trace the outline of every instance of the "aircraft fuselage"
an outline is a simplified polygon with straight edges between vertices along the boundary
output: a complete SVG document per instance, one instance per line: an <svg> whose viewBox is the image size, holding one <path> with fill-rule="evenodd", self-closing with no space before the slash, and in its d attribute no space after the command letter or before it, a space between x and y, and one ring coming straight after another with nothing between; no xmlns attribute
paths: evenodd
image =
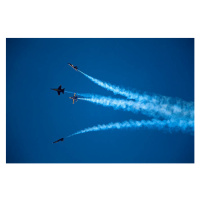
<svg viewBox="0 0 200 200"><path fill-rule="evenodd" d="M72 99L77 100L78 97L77 96L73 97L75 96L71 97L68 98Z"/></svg>
<svg viewBox="0 0 200 200"><path fill-rule="evenodd" d="M68 63L69 67L70 66L77 71L78 69L78 67L73 65L73 64Z"/></svg>
<svg viewBox="0 0 200 200"><path fill-rule="evenodd" d="M58 93L59 96L62 91L63 95L64 93L65 88L62 89L61 86L61 84L57 89L53 88L53 90L51 87L51 90L57 91Z"/></svg>
<svg viewBox="0 0 200 200"><path fill-rule="evenodd" d="M77 103L78 99L78 95L77 97L75 92L73 97L68 97L73 100L73 105L75 100Z"/></svg>

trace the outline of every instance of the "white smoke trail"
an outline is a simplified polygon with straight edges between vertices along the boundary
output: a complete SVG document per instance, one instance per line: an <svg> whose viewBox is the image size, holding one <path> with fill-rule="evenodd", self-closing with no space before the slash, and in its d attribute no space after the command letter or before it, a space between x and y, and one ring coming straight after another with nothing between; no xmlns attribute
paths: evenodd
<svg viewBox="0 0 200 200"><path fill-rule="evenodd" d="M63 91L66 93L70 93L74 94L74 92L67 91Z"/></svg>
<svg viewBox="0 0 200 200"><path fill-rule="evenodd" d="M156 117L163 117L168 119L163 121L156 119L150 120L134 121L132 120L121 122L112 123L94 126L82 130L68 136L66 137L71 137L79 134L96 131L114 129L137 128L143 127L150 128L165 129L177 131L191 132L191 134L194 134L194 102L189 103L179 100L174 101L174 99L167 97L152 96L146 95L142 95L136 92L132 92L116 86L101 81L85 74L79 70L83 74L92 81L98 85L108 90L113 92L115 94L119 94L130 99L136 99L136 102L131 100L118 99L90 94L78 94L86 98L78 98L83 100L92 102L100 105L113 107L115 109L121 109L126 111L139 112L139 111L144 114Z"/></svg>
<svg viewBox="0 0 200 200"><path fill-rule="evenodd" d="M191 134L193 134L194 126L194 121L192 120L187 121L183 120L162 120L164 121L154 119L153 120L149 120L135 121L132 120L121 122L112 123L100 125L95 126L84 129L68 136L66 137L71 137L76 135L85 133L90 132L94 132L103 130L116 129L135 128L139 128L144 127L154 129L152 128L161 129L168 129L168 130L172 129L176 131L184 131L191 132Z"/></svg>
<svg viewBox="0 0 200 200"><path fill-rule="evenodd" d="M87 98L91 97L91 94L84 93L80 93L74 92L66 91L64 92L69 93L74 94L74 93L79 96L86 97L86 98L89 97Z"/></svg>
<svg viewBox="0 0 200 200"><path fill-rule="evenodd" d="M137 93L133 93L129 91L114 85L112 85L109 83L104 82L94 78L86 74L79 70L80 72L93 82L102 87L108 90L108 91L112 91L115 94L119 94L123 96L128 98L129 99L137 99L139 98L139 94ZM141 98L140 100L142 100Z"/></svg>
<svg viewBox="0 0 200 200"><path fill-rule="evenodd" d="M91 102L100 105L107 107L112 107L116 110L120 109L126 111L130 111L136 113L136 112L140 112L146 115L151 116L158 118L158 117L169 118L178 118L193 119L193 112L189 110L187 111L182 110L179 108L174 109L166 104L161 107L159 105L155 105L151 103L145 103L137 101L136 102L131 100L117 99L109 97L102 96L96 95L88 94L86 95L90 98L79 98L79 99Z"/></svg>
<svg viewBox="0 0 200 200"><path fill-rule="evenodd" d="M118 86L113 85L109 83L104 82L94 78L86 74L79 70L81 73L93 82L98 85L108 90L108 91L112 91L114 94L118 94L123 96L129 99L134 99L140 102L141 103L145 104L145 103L149 104L154 105L154 108L158 108L158 106L160 110L165 110L165 113L168 109L172 110L173 113L179 112L186 113L183 115L190 115L193 119L194 117L194 103L192 102L186 102L180 99L176 98L177 99L163 96L153 95L152 96L144 94L143 95L138 93L139 92L133 92L129 90L127 90Z"/></svg>

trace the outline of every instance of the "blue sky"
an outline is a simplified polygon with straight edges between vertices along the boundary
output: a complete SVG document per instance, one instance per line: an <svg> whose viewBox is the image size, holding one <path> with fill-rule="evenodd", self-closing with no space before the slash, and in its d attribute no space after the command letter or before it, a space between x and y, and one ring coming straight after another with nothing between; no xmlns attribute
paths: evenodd
<svg viewBox="0 0 200 200"><path fill-rule="evenodd" d="M134 129L93 132L75 136L53 145L52 142L82 129L99 124L114 122L119 122L131 119L136 120L151 119L139 113L124 112L120 110L116 111L111 108L104 107L80 100L73 105L67 93L59 96L49 88L56 88L60 85L70 91L85 93L93 93L108 96L118 97L93 83L81 74L68 66L68 62L78 66L81 71L94 77L128 89L135 89L143 93L157 94L182 99L186 101L194 101L194 39L7 39L6 44L6 148L6 163L180 163L189 163L194 162L194 136L180 132L169 132L162 130Z"/></svg>

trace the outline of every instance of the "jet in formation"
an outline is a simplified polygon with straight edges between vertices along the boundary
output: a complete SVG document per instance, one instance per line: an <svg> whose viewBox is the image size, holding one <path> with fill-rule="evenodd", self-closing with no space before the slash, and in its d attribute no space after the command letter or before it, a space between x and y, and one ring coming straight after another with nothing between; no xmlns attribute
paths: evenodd
<svg viewBox="0 0 200 200"><path fill-rule="evenodd" d="M61 91L64 95L64 92L65 88L61 89L61 85L57 88L59 89L51 89L58 92L58 94L59 96Z"/></svg>
<svg viewBox="0 0 200 200"><path fill-rule="evenodd" d="M61 141L64 141L64 138L62 138L58 140L52 143L57 143Z"/></svg>
<svg viewBox="0 0 200 200"><path fill-rule="evenodd" d="M73 105L75 100L77 103L78 99L78 95L77 97L75 92L73 97L68 97L71 99L73 99Z"/></svg>
<svg viewBox="0 0 200 200"><path fill-rule="evenodd" d="M68 63L69 67L70 66L77 71L78 69L78 67L73 65L73 64Z"/></svg>

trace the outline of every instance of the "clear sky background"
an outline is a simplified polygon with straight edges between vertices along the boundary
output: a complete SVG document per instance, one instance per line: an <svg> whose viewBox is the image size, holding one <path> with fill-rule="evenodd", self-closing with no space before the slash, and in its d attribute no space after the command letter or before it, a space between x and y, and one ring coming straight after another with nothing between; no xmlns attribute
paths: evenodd
<svg viewBox="0 0 200 200"><path fill-rule="evenodd" d="M145 92L180 98L186 101L194 101L194 39L189 39L7 39L6 44L6 159L7 163L180 163L189 163L194 162L194 136L180 132L170 132L159 130L137 129L113 130L87 133L75 136L53 145L52 142L82 129L99 124L114 122L120 122L131 119L140 120L150 118L141 114L134 114L130 112L116 111L111 108L104 107L80 100L73 105L67 93L58 96L56 92L49 89L62 85L66 90L83 93L93 93L108 96L114 96L111 92L99 87L67 65L68 62L78 66L81 71L94 77L128 89L136 89L141 92Z"/></svg>

